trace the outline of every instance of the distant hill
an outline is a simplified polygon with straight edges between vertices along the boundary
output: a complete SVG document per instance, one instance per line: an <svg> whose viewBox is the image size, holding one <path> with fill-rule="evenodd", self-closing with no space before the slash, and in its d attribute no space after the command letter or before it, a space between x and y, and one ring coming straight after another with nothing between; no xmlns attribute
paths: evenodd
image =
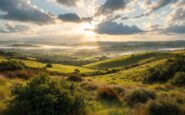
<svg viewBox="0 0 185 115"><path fill-rule="evenodd" d="M15 47L41 47L39 45L29 44L12 44L8 46Z"/></svg>
<svg viewBox="0 0 185 115"><path fill-rule="evenodd" d="M142 64L158 60L167 58L171 57L172 54L170 53L164 53L160 52L162 53L150 52L152 53L142 53L131 55L124 56L118 57L111 59L106 60L97 62L95 63L90 64L83 66L86 67L96 69L104 69L108 68L115 69L121 69L126 67L127 66L133 66L138 64Z"/></svg>

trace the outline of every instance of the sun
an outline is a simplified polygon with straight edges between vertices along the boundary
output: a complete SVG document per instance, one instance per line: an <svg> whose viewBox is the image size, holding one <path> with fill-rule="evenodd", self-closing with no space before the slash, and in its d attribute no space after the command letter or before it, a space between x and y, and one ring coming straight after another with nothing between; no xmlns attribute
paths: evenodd
<svg viewBox="0 0 185 115"><path fill-rule="evenodd" d="M96 33L93 31L95 29L95 25L90 23L84 23L80 25L80 31L86 35L91 36L95 36Z"/></svg>

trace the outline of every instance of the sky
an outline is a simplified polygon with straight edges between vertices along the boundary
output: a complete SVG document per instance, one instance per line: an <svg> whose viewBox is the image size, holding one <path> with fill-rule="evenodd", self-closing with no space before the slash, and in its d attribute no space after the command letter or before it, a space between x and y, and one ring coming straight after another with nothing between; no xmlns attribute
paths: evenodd
<svg viewBox="0 0 185 115"><path fill-rule="evenodd" d="M73 42L96 41L162 41L181 40L185 40L185 0L0 0L0 40L24 40L56 42Z"/></svg>

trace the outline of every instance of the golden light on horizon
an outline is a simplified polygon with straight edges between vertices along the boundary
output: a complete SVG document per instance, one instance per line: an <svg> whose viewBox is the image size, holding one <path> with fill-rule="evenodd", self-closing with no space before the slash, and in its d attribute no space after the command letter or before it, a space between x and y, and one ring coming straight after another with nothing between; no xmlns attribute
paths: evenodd
<svg viewBox="0 0 185 115"><path fill-rule="evenodd" d="M95 29L95 25L91 23L84 23L80 25L79 29L80 33L84 34L85 38L86 36L86 41L97 41L96 38L96 34L93 30Z"/></svg>

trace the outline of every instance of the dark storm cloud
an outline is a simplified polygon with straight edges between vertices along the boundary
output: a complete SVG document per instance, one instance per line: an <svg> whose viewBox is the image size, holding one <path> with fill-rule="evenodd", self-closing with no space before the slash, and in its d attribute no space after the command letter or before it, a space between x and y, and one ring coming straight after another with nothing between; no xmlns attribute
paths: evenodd
<svg viewBox="0 0 185 115"><path fill-rule="evenodd" d="M52 17L48 14L42 12L38 9L34 8L30 2L30 0L0 0L0 10L6 13L2 15L0 15L0 18L10 20L22 21L27 22L31 22L35 23L40 24L52 23L53 21Z"/></svg>
<svg viewBox="0 0 185 115"><path fill-rule="evenodd" d="M97 33L102 34L117 35L126 35L138 33L143 32L143 31L136 26L131 26L115 23L117 22L105 21L107 22L103 22L99 24L95 30Z"/></svg>
<svg viewBox="0 0 185 115"><path fill-rule="evenodd" d="M9 24L5 24L4 27L0 28L0 33L7 33L20 32L31 30L29 29L31 28L25 25L17 25Z"/></svg>
<svg viewBox="0 0 185 115"><path fill-rule="evenodd" d="M74 13L70 13L66 14L62 14L58 16L59 19L65 22L71 22L76 23L85 22L89 22L93 19L91 17L81 18L76 14Z"/></svg>
<svg viewBox="0 0 185 115"><path fill-rule="evenodd" d="M67 14L63 14L58 16L59 19L66 22L74 22L78 23L82 21L81 19L77 14L73 13L69 13Z"/></svg>
<svg viewBox="0 0 185 115"><path fill-rule="evenodd" d="M165 31L165 32L170 33L184 34L185 34L185 24L183 25L176 25L168 27Z"/></svg>
<svg viewBox="0 0 185 115"><path fill-rule="evenodd" d="M57 0L58 3L68 6L76 6L77 2L81 0Z"/></svg>
<svg viewBox="0 0 185 115"><path fill-rule="evenodd" d="M130 3L128 2L132 0L107 0L103 5L98 8L96 15L104 15L109 14L115 12L113 11L121 10L125 9L127 4Z"/></svg>

